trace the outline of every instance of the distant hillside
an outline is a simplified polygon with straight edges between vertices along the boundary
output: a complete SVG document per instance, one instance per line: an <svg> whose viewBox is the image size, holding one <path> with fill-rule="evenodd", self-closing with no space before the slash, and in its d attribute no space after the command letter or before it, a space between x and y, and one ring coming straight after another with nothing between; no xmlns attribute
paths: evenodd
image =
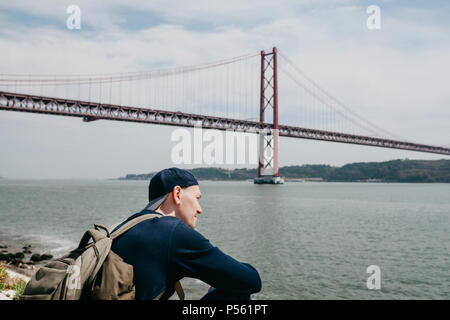
<svg viewBox="0 0 450 320"><path fill-rule="evenodd" d="M391 160L393 161L381 162L355 163L347 164L341 167L336 167L328 165L313 165L291 166L281 167L279 170L280 176L294 180L309 179L339 182L374 181L385 182L450 182L450 160ZM242 180L253 179L257 174L257 169L231 169L231 170L220 168L196 168L188 170L199 180ZM150 180L154 173L146 174L128 174L119 180Z"/></svg>

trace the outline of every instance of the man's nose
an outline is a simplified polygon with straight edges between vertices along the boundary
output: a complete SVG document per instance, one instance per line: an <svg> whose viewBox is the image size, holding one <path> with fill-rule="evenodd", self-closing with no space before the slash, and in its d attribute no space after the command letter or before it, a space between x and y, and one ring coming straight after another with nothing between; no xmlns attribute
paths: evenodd
<svg viewBox="0 0 450 320"><path fill-rule="evenodd" d="M203 214L201 213L203 212L201 207L200 206L197 210L198 215L199 214Z"/></svg>

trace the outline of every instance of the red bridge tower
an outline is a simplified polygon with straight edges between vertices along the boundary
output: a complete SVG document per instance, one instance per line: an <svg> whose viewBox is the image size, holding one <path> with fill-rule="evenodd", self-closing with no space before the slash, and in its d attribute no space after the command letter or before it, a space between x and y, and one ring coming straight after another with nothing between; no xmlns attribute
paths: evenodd
<svg viewBox="0 0 450 320"><path fill-rule="evenodd" d="M259 155L258 176L254 180L254 184L281 184L285 182L279 175L278 150L278 140L279 136L278 119L278 93L277 60L277 49L275 46L271 52L267 53L261 50L261 77L260 100L260 123L263 124L265 120L265 111L270 106L273 110L273 128L259 134ZM266 174L266 170L270 167L272 170L272 174Z"/></svg>

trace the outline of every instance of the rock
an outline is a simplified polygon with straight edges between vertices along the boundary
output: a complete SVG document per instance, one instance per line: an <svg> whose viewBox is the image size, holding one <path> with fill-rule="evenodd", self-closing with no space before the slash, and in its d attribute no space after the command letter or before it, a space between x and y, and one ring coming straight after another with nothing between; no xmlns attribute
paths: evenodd
<svg viewBox="0 0 450 320"><path fill-rule="evenodd" d="M53 257L52 255L47 253L40 255L36 253L32 255L30 259L31 261L38 262L40 261L52 259Z"/></svg>
<svg viewBox="0 0 450 320"><path fill-rule="evenodd" d="M6 261L6 262L16 266L20 263L22 263L22 259L24 258L24 254L21 252L20 252L13 254L14 253L9 253L3 254L5 253L0 253L0 261Z"/></svg>
<svg viewBox="0 0 450 320"><path fill-rule="evenodd" d="M32 253L31 250L31 245L26 245L28 246L25 246L21 249L23 249L23 253L27 254L31 254Z"/></svg>
<svg viewBox="0 0 450 320"><path fill-rule="evenodd" d="M23 259L24 257L24 253L22 252L18 252L15 254L15 258L18 259Z"/></svg>
<svg viewBox="0 0 450 320"><path fill-rule="evenodd" d="M10 264L15 266L20 267L20 264L22 264L22 261L19 259L13 259L9 261Z"/></svg>
<svg viewBox="0 0 450 320"><path fill-rule="evenodd" d="M9 253L5 253L7 254L0 253L0 259L1 261L5 261L9 262L13 260L15 260L16 256L15 254Z"/></svg>
<svg viewBox="0 0 450 320"><path fill-rule="evenodd" d="M42 254L41 257L41 261L44 260L48 260L53 258L53 255L46 253L44 254Z"/></svg>
<svg viewBox="0 0 450 320"><path fill-rule="evenodd" d="M19 268L24 269L32 269L33 266L29 265L26 263L20 263L19 266Z"/></svg>
<svg viewBox="0 0 450 320"><path fill-rule="evenodd" d="M31 253L31 246L26 246L22 248L24 253Z"/></svg>
<svg viewBox="0 0 450 320"><path fill-rule="evenodd" d="M41 255L40 255L36 253L32 255L30 259L30 260L34 262L38 262L41 261Z"/></svg>

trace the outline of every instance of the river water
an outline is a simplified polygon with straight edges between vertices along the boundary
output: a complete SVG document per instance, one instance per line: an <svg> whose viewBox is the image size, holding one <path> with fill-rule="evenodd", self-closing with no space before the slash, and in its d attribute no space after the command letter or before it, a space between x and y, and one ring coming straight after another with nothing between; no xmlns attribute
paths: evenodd
<svg viewBox="0 0 450 320"><path fill-rule="evenodd" d="M254 185L250 182L222 182L200 181L203 213L198 219L197 230L223 251L240 261L252 264L260 273L263 285L262 291L254 295L253 299L450 299L450 184L342 183L287 183L283 185ZM148 181L82 180L0 180L0 244L4 243L18 248L25 244L32 244L34 252L49 252L57 257L76 246L84 231L96 223L111 225L141 210L146 204ZM196 279L183 279L182 283L188 299L199 299L210 286ZM367 281L371 275L366 268L374 265L379 267L380 289L368 290Z"/></svg>

